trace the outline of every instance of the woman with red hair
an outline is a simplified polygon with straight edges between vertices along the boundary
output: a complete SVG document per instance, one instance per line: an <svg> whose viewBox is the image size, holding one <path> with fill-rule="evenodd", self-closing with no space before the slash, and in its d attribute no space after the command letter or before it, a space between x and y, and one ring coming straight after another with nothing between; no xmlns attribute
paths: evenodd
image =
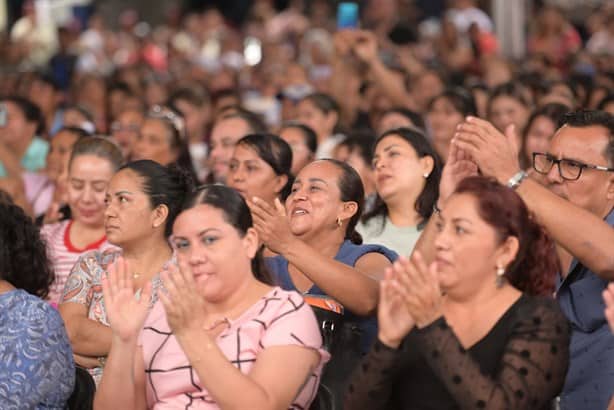
<svg viewBox="0 0 614 410"><path fill-rule="evenodd" d="M485 177L470 177L461 182L436 216L435 261L428 267L418 250L409 261L402 258L388 269L380 287L379 324L378 340L354 376L346 398L346 409L471 408L545 409L562 388L568 365L569 327L551 294L558 265L553 243L531 216L525 204L513 190Z"/></svg>

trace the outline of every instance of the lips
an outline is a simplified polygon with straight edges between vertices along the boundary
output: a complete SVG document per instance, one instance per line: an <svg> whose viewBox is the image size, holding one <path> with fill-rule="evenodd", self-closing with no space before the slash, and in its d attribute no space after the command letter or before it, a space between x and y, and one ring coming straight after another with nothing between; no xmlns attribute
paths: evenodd
<svg viewBox="0 0 614 410"><path fill-rule="evenodd" d="M300 216L308 214L308 211L303 208L299 207L294 207L291 212L291 216Z"/></svg>
<svg viewBox="0 0 614 410"><path fill-rule="evenodd" d="M386 174L382 174L377 177L377 182L380 183L381 183L391 178L391 176Z"/></svg>
<svg viewBox="0 0 614 410"><path fill-rule="evenodd" d="M89 210L79 209L79 213L84 217L91 217L95 216L98 212L98 210Z"/></svg>

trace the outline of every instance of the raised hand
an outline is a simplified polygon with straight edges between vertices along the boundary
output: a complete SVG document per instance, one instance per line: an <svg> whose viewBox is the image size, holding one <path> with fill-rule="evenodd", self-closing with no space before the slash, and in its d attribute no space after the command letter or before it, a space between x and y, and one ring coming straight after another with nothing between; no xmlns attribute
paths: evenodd
<svg viewBox="0 0 614 410"><path fill-rule="evenodd" d="M484 175L495 178L500 182L504 184L521 169L518 158L519 149L516 131L513 125L508 126L503 134L489 122L475 117L470 116L458 127L452 143L468 153L477 164L480 170Z"/></svg>
<svg viewBox="0 0 614 410"><path fill-rule="evenodd" d="M284 207L278 199L275 200L275 207L273 207L265 201L259 198L254 197L251 201L247 201L251 211L255 228L259 235L261 241L272 251L276 253L283 254L292 241L296 239L291 231Z"/></svg>
<svg viewBox="0 0 614 410"><path fill-rule="evenodd" d="M206 314L204 300L203 296L198 291L198 284L195 282L192 271L187 263L180 263L179 267L173 264L162 275L163 282L167 293L161 292L159 296L166 312L166 317L170 328L176 337L180 338L191 331L201 331L205 326Z"/></svg>
<svg viewBox="0 0 614 410"><path fill-rule="evenodd" d="M353 32L354 34L352 44L352 51L362 62L369 63L373 61L378 58L378 49L377 40L375 36L372 32L359 30L354 30Z"/></svg>
<svg viewBox="0 0 614 410"><path fill-rule="evenodd" d="M144 286L139 297L135 296L135 292L133 286L132 275L128 264L123 257L119 256L115 263L108 266L108 274L102 278L102 282L104 301L108 319L114 334L126 343L135 340L142 328L146 317L148 313L152 292L152 285L150 281Z"/></svg>
<svg viewBox="0 0 614 410"><path fill-rule="evenodd" d="M404 258L399 258L399 262L407 276L407 280L411 285L406 293L405 302L407 308L419 328L427 326L443 315L443 297L440 288L436 264L427 265L419 251L413 253L410 261Z"/></svg>
<svg viewBox="0 0 614 410"><path fill-rule="evenodd" d="M400 263L397 261L390 267L386 268L384 278L380 283L379 301L378 310L378 337L381 342L390 347L397 349L403 339L411 330L415 324L414 320L406 306L405 300L408 296L408 289L411 285Z"/></svg>
<svg viewBox="0 0 614 410"><path fill-rule="evenodd" d="M444 203L455 190L459 183L464 179L468 177L478 175L478 170L477 165L473 162L468 154L456 144L452 143L450 147L447 160L442 172L442 176L440 181L439 194L439 202L440 204Z"/></svg>

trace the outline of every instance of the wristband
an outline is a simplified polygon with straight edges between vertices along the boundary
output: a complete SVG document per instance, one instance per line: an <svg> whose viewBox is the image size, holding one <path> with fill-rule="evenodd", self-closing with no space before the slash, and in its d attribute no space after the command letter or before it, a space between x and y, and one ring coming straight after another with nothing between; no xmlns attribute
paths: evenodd
<svg viewBox="0 0 614 410"><path fill-rule="evenodd" d="M507 187L508 187L515 190L528 176L527 172L523 170L522 170L518 172L508 180Z"/></svg>

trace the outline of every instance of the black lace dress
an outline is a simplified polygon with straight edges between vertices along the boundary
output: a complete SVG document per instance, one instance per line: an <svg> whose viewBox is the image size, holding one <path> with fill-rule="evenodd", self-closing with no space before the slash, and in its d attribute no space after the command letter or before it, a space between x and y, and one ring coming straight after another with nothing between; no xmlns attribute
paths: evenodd
<svg viewBox="0 0 614 410"><path fill-rule="evenodd" d="M464 349L455 334L443 318L422 329L414 329L406 337L398 350L390 348L377 341L353 376L346 395L344 408L348 410L471 409L547 409L562 389L568 367L569 325L555 300L522 295L501 317L488 334L468 349Z"/></svg>

